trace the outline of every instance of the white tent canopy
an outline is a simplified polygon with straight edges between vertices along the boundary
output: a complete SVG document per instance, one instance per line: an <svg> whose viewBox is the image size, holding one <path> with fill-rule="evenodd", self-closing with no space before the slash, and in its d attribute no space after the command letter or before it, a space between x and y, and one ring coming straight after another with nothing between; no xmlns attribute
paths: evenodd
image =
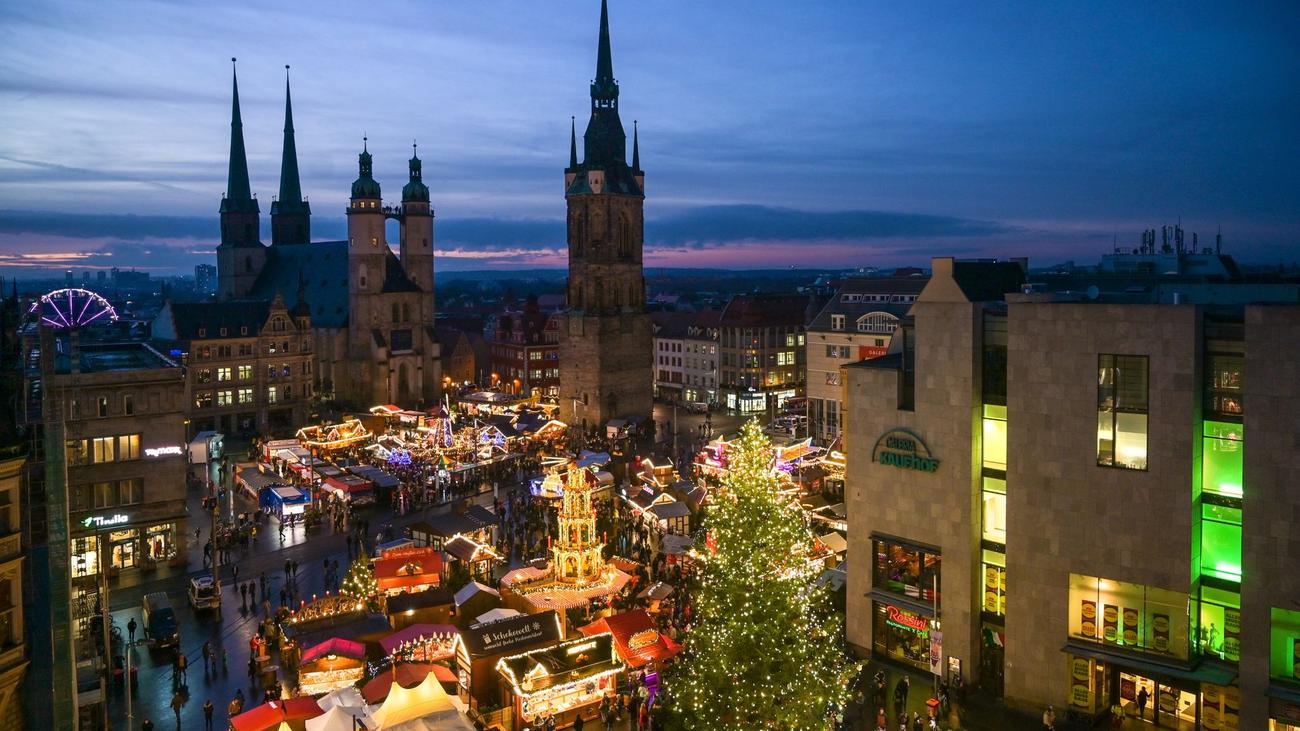
<svg viewBox="0 0 1300 731"><path fill-rule="evenodd" d="M308 720L304 723L307 731L355 731L356 727L354 720L355 716L343 707L335 705L330 707L324 714Z"/></svg>
<svg viewBox="0 0 1300 731"><path fill-rule="evenodd" d="M365 724L374 731L387 731L402 728L409 722L429 719L434 716L438 716L437 728L456 728L445 722L461 719L459 701L453 699L443 688L437 678L437 674L430 672L422 683L409 690L394 683L387 697L377 710L372 710ZM463 728L473 728L465 724L462 718ZM419 725L411 727L416 730L423 728Z"/></svg>

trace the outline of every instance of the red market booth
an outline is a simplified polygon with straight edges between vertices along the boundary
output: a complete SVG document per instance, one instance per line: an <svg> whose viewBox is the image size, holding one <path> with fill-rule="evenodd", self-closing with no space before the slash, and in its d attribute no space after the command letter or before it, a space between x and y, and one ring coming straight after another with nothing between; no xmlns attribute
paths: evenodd
<svg viewBox="0 0 1300 731"><path fill-rule="evenodd" d="M548 714L554 716L557 727L570 726L579 715L587 722L597 717L602 700L616 691L618 674L627 668L616 652L612 634L603 633L591 636L576 638L553 645L501 658L496 665L501 681L503 698L513 710L518 723L526 728Z"/></svg>
<svg viewBox="0 0 1300 731"><path fill-rule="evenodd" d="M636 609L631 611L605 617L580 628L582 635L590 636L607 633L612 635L616 652L629 669L643 671L642 679L652 699L657 693L659 684L659 673L667 663L681 651L681 645L659 631L653 618L644 610Z"/></svg>
<svg viewBox="0 0 1300 731"><path fill-rule="evenodd" d="M378 641L386 657L395 662L426 663L451 658L455 656L455 642L459 632L458 628L450 624L413 624Z"/></svg>
<svg viewBox="0 0 1300 731"><path fill-rule="evenodd" d="M366 653L362 643L340 638L333 638L304 650L298 666L298 692L304 695L320 695L336 689L353 685L364 677Z"/></svg>
<svg viewBox="0 0 1300 731"><path fill-rule="evenodd" d="M333 495L342 500L357 505L366 505L375 503L374 485L371 481L359 476L343 473L326 477L321 486L322 490Z"/></svg>
<svg viewBox="0 0 1300 731"><path fill-rule="evenodd" d="M281 724L286 724L295 731L304 731L305 721L322 715L323 711L314 699L309 697L299 697L268 702L231 718L230 725L234 731L275 731L281 728Z"/></svg>
<svg viewBox="0 0 1300 731"><path fill-rule="evenodd" d="M443 566L443 558L440 552L431 548L405 547L383 552L383 556L372 561L372 569L381 593L386 596L423 591L440 585Z"/></svg>

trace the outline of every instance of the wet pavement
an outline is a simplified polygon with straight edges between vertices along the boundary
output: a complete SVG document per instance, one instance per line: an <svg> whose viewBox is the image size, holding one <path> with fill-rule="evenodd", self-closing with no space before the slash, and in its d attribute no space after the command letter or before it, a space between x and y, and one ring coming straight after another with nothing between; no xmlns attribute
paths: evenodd
<svg viewBox="0 0 1300 731"><path fill-rule="evenodd" d="M163 590L171 600L180 628L180 650L186 654L188 692L182 691L183 705L178 723L171 708L174 649L157 650L141 645L133 650L131 663L137 670L137 686L132 695L132 721L128 725L125 687L113 687L109 693L111 728L138 730L145 719L152 719L156 729L204 729L203 704L210 698L214 706L213 729L227 729L227 707L237 690L243 688L246 709L255 706L262 695L248 676L249 642L263 616L259 606L241 609L241 595L232 577L234 565L238 565L241 584L266 574L273 611L279 602L279 590L287 584L283 566L287 558L299 562L296 584L299 598L308 599L325 591L325 560L338 561L340 578L349 564L345 531L336 533L326 525L310 528L299 524L286 531L282 542L274 518L262 522L255 545L245 551L231 550L232 565L223 566L222 609L194 612L187 599L188 578L204 573L201 545L208 539L208 525L201 526L201 540L194 542L191 528L188 569L125 577L110 589L113 620L125 632L132 617L142 625L141 605L144 594ZM452 504L446 504L395 518L385 505L358 511L359 516L370 520L372 533L392 524L395 537L401 535L403 527L431 515L449 512ZM239 495L233 499L235 513L256 511L253 501ZM199 490L190 490L190 516L203 516ZM202 653L203 642L210 642L217 660L205 671ZM493 501L490 489L474 500L489 507ZM220 665L221 649L228 655L224 670ZM138 641L144 632L141 626L136 635Z"/></svg>

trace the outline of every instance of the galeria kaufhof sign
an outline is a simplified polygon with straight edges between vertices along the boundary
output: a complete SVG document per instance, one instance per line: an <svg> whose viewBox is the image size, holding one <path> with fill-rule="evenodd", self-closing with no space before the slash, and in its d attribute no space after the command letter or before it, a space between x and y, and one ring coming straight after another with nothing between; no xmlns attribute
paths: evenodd
<svg viewBox="0 0 1300 731"><path fill-rule="evenodd" d="M931 473L937 471L940 461L932 456L928 447L920 437L905 429L893 429L888 431L879 438L873 450L873 461L885 465L911 470Z"/></svg>

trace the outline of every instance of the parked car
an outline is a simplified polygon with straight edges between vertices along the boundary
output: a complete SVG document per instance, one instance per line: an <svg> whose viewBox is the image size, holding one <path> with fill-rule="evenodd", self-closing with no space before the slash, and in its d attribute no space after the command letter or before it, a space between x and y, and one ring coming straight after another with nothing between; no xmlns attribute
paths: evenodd
<svg viewBox="0 0 1300 731"><path fill-rule="evenodd" d="M685 403L685 409L688 413L699 414L708 414L710 409L708 403L697 401Z"/></svg>
<svg viewBox="0 0 1300 731"><path fill-rule="evenodd" d="M196 611L207 609L220 609L221 603L220 587L210 574L199 575L189 580L188 593L189 602Z"/></svg>
<svg viewBox="0 0 1300 731"><path fill-rule="evenodd" d="M145 638L152 640L155 647L179 646L179 626L171 603L167 596L164 592L155 592L144 595L142 609Z"/></svg>

